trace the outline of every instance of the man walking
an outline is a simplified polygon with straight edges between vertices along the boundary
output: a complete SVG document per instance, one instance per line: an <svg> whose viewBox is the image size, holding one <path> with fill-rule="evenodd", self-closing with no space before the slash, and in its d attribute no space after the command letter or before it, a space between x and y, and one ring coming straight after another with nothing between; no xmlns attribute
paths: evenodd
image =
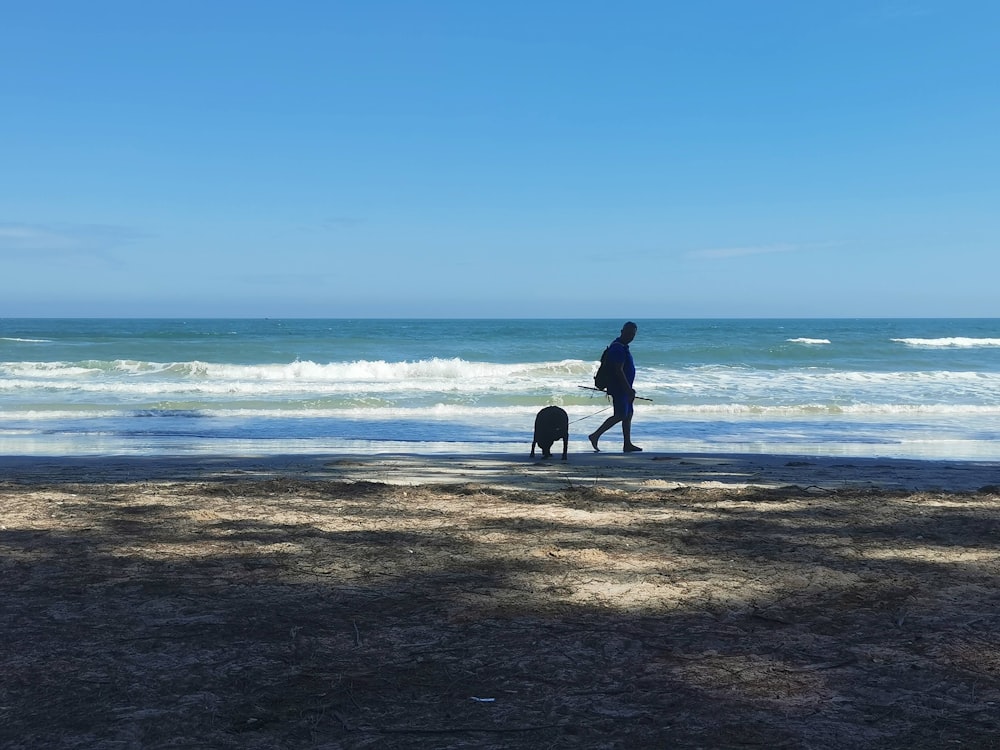
<svg viewBox="0 0 1000 750"><path fill-rule="evenodd" d="M612 399L614 411L596 431L589 435L589 439L595 451L599 452L598 441L605 432L620 422L622 426L623 440L623 451L627 453L643 450L631 443L631 425L633 413L633 405L636 395L633 385L635 376L635 366L629 347L637 332L637 325L631 321L624 324L619 337L615 339L608 348L605 359L611 371L607 392Z"/></svg>

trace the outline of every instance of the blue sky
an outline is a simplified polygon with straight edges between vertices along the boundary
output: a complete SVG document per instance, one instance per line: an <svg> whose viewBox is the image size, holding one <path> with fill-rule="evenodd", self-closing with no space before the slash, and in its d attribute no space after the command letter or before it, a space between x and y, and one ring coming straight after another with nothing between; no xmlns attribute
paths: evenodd
<svg viewBox="0 0 1000 750"><path fill-rule="evenodd" d="M0 316L493 317L735 317L1000 316L1000 44L1000 4L989 0L718 0L644 2L284 1L76 2L4 3L0 55Z"/></svg>

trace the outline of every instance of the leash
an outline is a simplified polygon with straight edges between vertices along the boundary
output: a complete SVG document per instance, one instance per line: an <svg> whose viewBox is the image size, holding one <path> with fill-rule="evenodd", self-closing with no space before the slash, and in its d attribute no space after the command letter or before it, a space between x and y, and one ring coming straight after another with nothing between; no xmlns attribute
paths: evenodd
<svg viewBox="0 0 1000 750"><path fill-rule="evenodd" d="M598 415L612 408L612 406L609 406L599 411L581 418L569 422L570 425L577 423Z"/></svg>

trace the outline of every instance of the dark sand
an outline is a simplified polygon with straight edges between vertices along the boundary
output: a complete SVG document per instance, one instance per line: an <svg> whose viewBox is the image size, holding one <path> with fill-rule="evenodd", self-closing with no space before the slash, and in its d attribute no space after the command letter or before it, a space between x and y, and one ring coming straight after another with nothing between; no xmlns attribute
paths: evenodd
<svg viewBox="0 0 1000 750"><path fill-rule="evenodd" d="M0 457L0 748L23 748L1000 748L1000 467L996 463L776 456L674 456L601 453L544 461L518 456L352 456L93 458Z"/></svg>

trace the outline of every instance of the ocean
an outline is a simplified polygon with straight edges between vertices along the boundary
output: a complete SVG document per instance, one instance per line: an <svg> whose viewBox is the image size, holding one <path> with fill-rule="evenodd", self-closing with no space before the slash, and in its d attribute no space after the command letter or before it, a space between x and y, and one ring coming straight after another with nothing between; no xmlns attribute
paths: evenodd
<svg viewBox="0 0 1000 750"><path fill-rule="evenodd" d="M588 390L602 349L620 332L622 320L572 320L0 319L0 455L86 455L466 453L528 455L535 412L549 403L565 407L571 419L570 452L591 451L586 437L612 412L603 394ZM1000 319L638 320L639 332L631 347L637 366L637 395L632 440L650 453L738 453L1000 460ZM621 433L616 427L601 440L603 451L621 450Z"/></svg>

